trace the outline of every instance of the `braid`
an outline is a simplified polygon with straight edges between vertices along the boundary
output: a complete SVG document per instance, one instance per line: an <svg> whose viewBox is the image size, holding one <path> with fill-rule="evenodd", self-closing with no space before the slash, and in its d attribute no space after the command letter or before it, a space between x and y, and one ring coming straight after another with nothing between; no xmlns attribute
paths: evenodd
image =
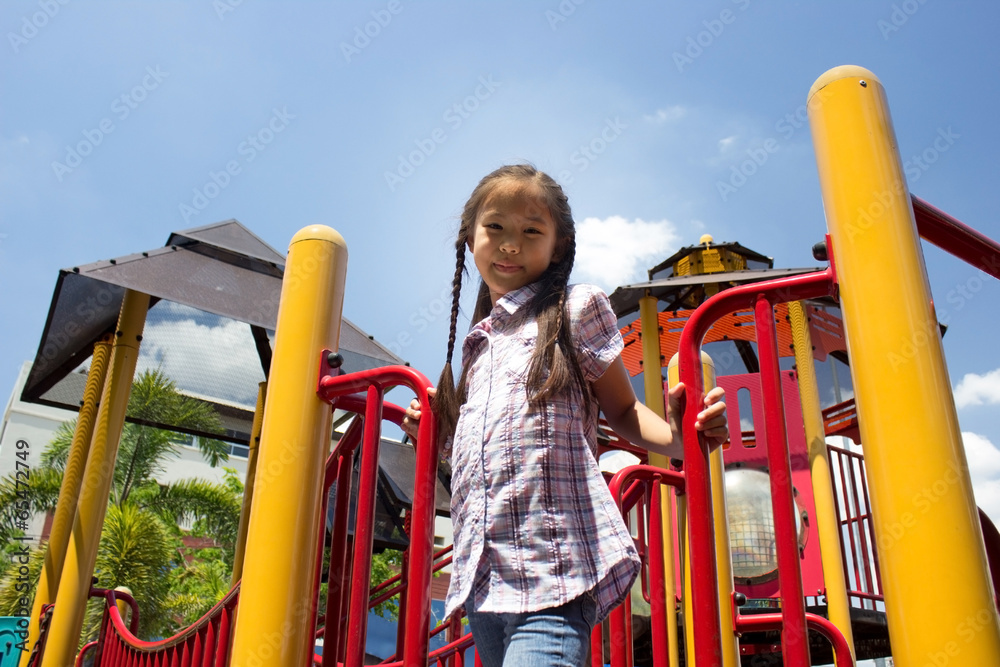
<svg viewBox="0 0 1000 667"><path fill-rule="evenodd" d="M452 363L456 339L457 324L463 275L466 271L465 262L465 243L467 236L461 229L456 244L456 268L452 283L452 303L446 361L438 382L437 392L433 407L439 426L439 441L443 452L447 450L456 425L459 407L464 398L460 400L455 391Z"/></svg>

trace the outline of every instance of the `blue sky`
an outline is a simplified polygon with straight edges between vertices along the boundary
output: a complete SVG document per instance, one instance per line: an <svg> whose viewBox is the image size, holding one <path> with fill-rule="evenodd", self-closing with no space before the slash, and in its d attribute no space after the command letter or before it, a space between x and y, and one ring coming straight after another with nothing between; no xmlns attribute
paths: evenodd
<svg viewBox="0 0 1000 667"><path fill-rule="evenodd" d="M21 362L34 356L59 269L162 246L170 232L234 217L282 253L296 230L310 223L327 223L343 233L350 250L345 315L433 378L438 375L445 349L444 303L453 269L452 243L461 206L480 177L505 162L529 161L563 181L578 223L589 228L576 277L607 288L643 279L645 269L705 232L773 256L777 267L815 266L809 250L825 230L812 147L803 107L811 83L832 66L855 63L873 71L886 86L902 157L932 154L933 162L910 163L910 189L916 194L996 239L1000 234L994 175L1000 135L997 122L1000 4L954 0L783 2L717 0L695 3L613 3L606 0L484 3L214 1L101 3L9 0L0 5L5 44L0 47L0 315L4 324L0 360L0 386L12 386ZM945 346L953 385L964 383L959 414L970 452L979 499L1000 520L1000 350L992 341L1000 293L996 281L933 248L927 250L928 273L939 311L949 317ZM765 146L775 147L751 177L733 192L719 192L737 166ZM933 148L939 136L949 136L946 151ZM83 142L88 155L68 155Z"/></svg>

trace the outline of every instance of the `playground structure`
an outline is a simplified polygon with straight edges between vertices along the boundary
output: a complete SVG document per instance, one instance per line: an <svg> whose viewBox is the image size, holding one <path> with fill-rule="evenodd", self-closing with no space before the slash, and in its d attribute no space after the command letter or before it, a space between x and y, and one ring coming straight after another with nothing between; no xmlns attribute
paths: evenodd
<svg viewBox="0 0 1000 667"><path fill-rule="evenodd" d="M781 660L797 667L811 664L809 629L829 640L837 667L854 664L852 623L841 547L846 535L870 536L861 560L875 562L895 665L1000 665L1000 628L995 578L1000 574L1000 536L976 510L920 247L920 236L1000 279L1000 245L918 200L910 199L881 82L865 69L844 66L825 73L811 88L808 105L828 226L826 269L732 287L711 295L691 314L679 336L675 378L687 384L683 471L656 457L618 472L608 484L624 513L631 515L645 564L643 582L651 607L652 665L732 667L753 656L742 649L740 635L779 630ZM339 336L347 252L341 236L327 227L305 227L291 240L282 289L273 357L259 425L260 447L252 452L239 561L241 584L193 627L153 644L137 640L135 604L126 593L92 588L90 582L115 453L149 297L132 289L125 292L115 339L96 353L77 430L86 464L75 491L66 489L73 526L64 554L50 554L62 566L57 588L36 604L31 627L38 638L38 615L51 613L31 665L62 667L93 658L95 666L363 665L367 612L372 600L399 592L402 599L395 664L423 667L432 661L461 667L472 641L457 618L431 630L429 587L432 572L448 562L447 550L434 553L433 520L438 455L434 419L422 419L416 444L413 503L407 515L409 545L398 581L369 592L375 476L382 420L400 423L403 410L383 400L388 388L405 384L424 402L430 383L416 370L397 366L340 375ZM722 479L726 452L702 444L692 424L711 374L703 371L701 345L713 323L736 311L751 311L757 345L762 420L755 421L757 445L766 449L781 605L758 614L739 609L745 596L734 588ZM842 529L816 390L805 301L836 297L843 313L866 473L864 530ZM774 309L786 302L795 344L798 383L818 529L828 618L806 611L787 425L799 418L786 409ZM633 666L628 599L607 621L612 666ZM639 302L644 368L662 368L655 296ZM85 602L93 594L107 600L100 638L75 655ZM334 518L325 614L316 608L322 564L321 529L331 488ZM330 451L331 405L360 415ZM348 513L354 458L361 453L354 538L349 538ZM658 373L645 373L646 395L653 409L663 412L663 385ZM596 629L593 646L594 665L603 664L601 631ZM914 500L930 488L937 500L925 509ZM932 571L938 597L928 601L924 583ZM430 652L429 636L445 632L446 645ZM323 656L313 655L317 635L324 638ZM844 415L828 415L829 424L844 424Z"/></svg>

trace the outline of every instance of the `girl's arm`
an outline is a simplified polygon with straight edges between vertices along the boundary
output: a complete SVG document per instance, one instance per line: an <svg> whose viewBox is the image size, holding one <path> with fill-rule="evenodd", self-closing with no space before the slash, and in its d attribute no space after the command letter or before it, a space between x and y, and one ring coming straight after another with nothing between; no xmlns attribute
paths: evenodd
<svg viewBox="0 0 1000 667"><path fill-rule="evenodd" d="M666 422L636 398L620 354L599 379L592 383L593 391L609 425L616 432L633 444L644 447L652 452L674 458L683 459L683 448L681 432L681 417L683 410L684 385L680 384L672 387L668 395L668 413ZM729 437L725 413L724 390L716 387L705 396L705 409L700 412L695 423L696 429L702 432L712 446L722 445Z"/></svg>

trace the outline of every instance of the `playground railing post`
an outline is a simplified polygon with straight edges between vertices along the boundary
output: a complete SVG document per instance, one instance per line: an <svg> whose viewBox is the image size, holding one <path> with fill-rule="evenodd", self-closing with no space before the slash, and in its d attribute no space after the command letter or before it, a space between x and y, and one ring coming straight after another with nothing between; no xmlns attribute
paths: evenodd
<svg viewBox="0 0 1000 667"><path fill-rule="evenodd" d="M41 665L45 667L64 667L72 663L76 654L96 560L98 547L113 479L113 473L138 356L141 337L149 304L149 295L127 289L123 300L113 347L110 354L109 369L97 415L92 442L81 486L78 506L69 539Z"/></svg>
<svg viewBox="0 0 1000 667"><path fill-rule="evenodd" d="M244 559L239 608L235 623L230 664L246 667L299 667L311 662L313 653L315 565L324 465L332 430L332 409L317 395L321 350L338 350L348 248L341 235L329 227L317 225L301 229L291 240L285 269L258 456L254 494Z"/></svg>
<svg viewBox="0 0 1000 667"><path fill-rule="evenodd" d="M1000 629L956 410L911 205L884 90L880 80L863 67L845 66L828 71L815 82L808 95L808 108L826 217L829 226L865 456L890 639L895 663L901 667L921 667L926 664L1000 665Z"/></svg>
<svg viewBox="0 0 1000 667"><path fill-rule="evenodd" d="M67 460L42 569L29 619L27 649L21 653L20 667L26 667L30 656L31 649L38 640L40 633L39 617L44 606L54 601L57 592L70 535L79 500L79 493L90 448L100 399L107 376L108 364L113 336L107 335L95 343L83 398Z"/></svg>

